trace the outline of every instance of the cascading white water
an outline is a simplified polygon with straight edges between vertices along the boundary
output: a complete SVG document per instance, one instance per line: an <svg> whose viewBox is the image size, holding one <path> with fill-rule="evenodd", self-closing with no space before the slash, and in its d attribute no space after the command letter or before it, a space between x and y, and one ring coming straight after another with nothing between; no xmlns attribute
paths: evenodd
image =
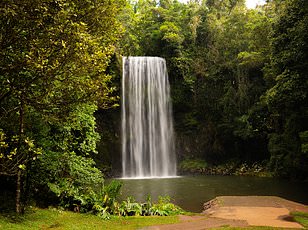
<svg viewBox="0 0 308 230"><path fill-rule="evenodd" d="M128 178L159 177L165 177L176 176L176 164L174 148L173 124L170 97L170 90L165 59L157 57L129 57L123 59L122 97L122 163L123 177Z"/></svg>

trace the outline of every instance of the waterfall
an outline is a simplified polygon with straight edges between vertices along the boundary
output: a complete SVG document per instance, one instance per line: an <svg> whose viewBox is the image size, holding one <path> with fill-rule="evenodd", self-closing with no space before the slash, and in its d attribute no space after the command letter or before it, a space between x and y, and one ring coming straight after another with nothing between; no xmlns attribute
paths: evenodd
<svg viewBox="0 0 308 230"><path fill-rule="evenodd" d="M123 177L128 178L159 177L167 177L176 175L176 163L174 147L174 141L172 112L170 98L170 91L166 63L163 58L155 57L123 57L122 95L122 163Z"/></svg>

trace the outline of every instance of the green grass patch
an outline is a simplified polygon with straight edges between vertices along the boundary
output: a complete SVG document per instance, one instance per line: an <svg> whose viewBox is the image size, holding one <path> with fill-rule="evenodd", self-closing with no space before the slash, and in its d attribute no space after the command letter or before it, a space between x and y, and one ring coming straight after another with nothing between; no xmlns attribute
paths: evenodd
<svg viewBox="0 0 308 230"><path fill-rule="evenodd" d="M62 211L54 209L31 209L26 212L26 214L20 216L13 214L0 214L0 229L26 230L41 229L83 229L88 230L92 229L129 230L136 229L147 226L163 224L170 224L179 222L178 217L176 216L151 216L143 217L145 216L135 217L113 217L109 220L104 220L97 216L89 214L83 214L66 211Z"/></svg>
<svg viewBox="0 0 308 230"><path fill-rule="evenodd" d="M291 214L296 222L300 223L303 227L308 228L308 213L302 212L292 212Z"/></svg>

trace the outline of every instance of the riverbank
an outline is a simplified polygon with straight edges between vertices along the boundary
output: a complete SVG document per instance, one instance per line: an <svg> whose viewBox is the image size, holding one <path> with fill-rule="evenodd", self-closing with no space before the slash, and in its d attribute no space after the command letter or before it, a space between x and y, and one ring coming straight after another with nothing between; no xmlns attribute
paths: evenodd
<svg viewBox="0 0 308 230"><path fill-rule="evenodd" d="M247 229L251 230L286 229L301 229L304 227L296 222L297 218L296 212L305 213L306 229L308 226L308 206L274 196L221 196L214 199L204 205L206 208L203 213L189 215L185 215L161 217L154 216L142 217L120 217L112 216L110 220L104 220L97 216L89 214L76 213L54 209L48 209L28 208L25 215L19 216L12 214L0 214L0 229L26 230L35 229L90 229L131 230L135 229L152 230L190 230L213 229Z"/></svg>
<svg viewBox="0 0 308 230"><path fill-rule="evenodd" d="M205 161L200 159L186 159L180 162L178 172L179 170L180 175L212 175L231 176L229 175L238 176L245 176L268 177L273 177L274 174L268 169L266 162L260 163L255 162L251 164L241 162L231 161L223 164L217 165L213 165L209 164Z"/></svg>
<svg viewBox="0 0 308 230"><path fill-rule="evenodd" d="M252 229L286 229L290 228L295 229L303 229L304 226L295 221L294 214L291 213L300 212L308 213L308 206L278 197L272 196L220 196L204 204L205 208L204 212L201 215L189 217L180 217L181 222L176 224L156 226L145 228L147 230L195 230L219 228L226 229L245 229L247 228Z"/></svg>
<svg viewBox="0 0 308 230"><path fill-rule="evenodd" d="M220 196L228 196L232 195L241 196L278 196L301 203L308 205L308 183L305 183L274 178L255 177L243 176L203 176L197 175L195 176L186 176L174 178L154 179L122 180L123 183L121 199L125 199L129 196L133 196L138 202L145 202L147 195L150 195L153 201L158 200L159 196L168 196L171 198L171 202L181 207L187 211L198 213L202 212L203 208L203 203Z"/></svg>

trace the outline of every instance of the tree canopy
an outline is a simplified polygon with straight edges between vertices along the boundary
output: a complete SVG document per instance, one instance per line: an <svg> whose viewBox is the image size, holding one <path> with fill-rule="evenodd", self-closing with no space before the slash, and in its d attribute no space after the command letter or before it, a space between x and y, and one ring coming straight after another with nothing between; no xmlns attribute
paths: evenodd
<svg viewBox="0 0 308 230"><path fill-rule="evenodd" d="M77 154L81 157L86 157L96 152L96 143L99 137L95 129L95 119L93 115L97 107L105 108L113 105L115 101L111 93L114 89L108 85L111 79L107 72L107 67L115 50L115 46L122 33L122 27L117 18L117 14L121 11L124 1L77 1L73 0L49 1L40 1L2 1L0 5L1 20L0 44L1 50L0 63L0 75L1 89L0 93L1 111L1 133L2 139L0 163L2 167L0 173L4 175L10 174L18 176L17 193L21 190L21 178L30 176L34 167L40 167L62 158L62 162L70 162L70 157L66 158L63 156ZM39 159L34 166L30 165L36 157L27 153L33 151L34 147L41 149ZM51 165L49 173L55 170L63 170L59 164ZM51 176L45 176L42 181L55 180ZM86 160L81 160L80 167L84 164L93 165ZM13 161L17 170L11 170L8 166L12 165ZM67 170L74 170L66 166Z"/></svg>

